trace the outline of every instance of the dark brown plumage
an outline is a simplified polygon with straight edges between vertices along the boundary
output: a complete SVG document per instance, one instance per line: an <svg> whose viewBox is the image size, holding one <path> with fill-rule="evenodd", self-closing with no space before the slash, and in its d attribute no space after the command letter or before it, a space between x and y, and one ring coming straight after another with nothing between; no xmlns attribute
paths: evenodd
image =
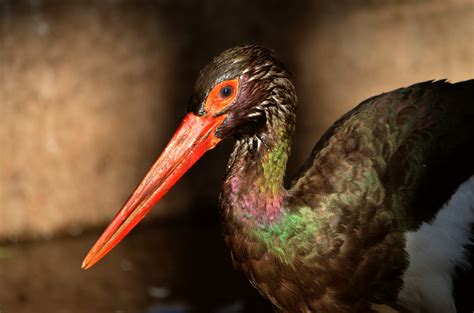
<svg viewBox="0 0 474 313"><path fill-rule="evenodd" d="M226 241L231 250L234 263L269 300L285 312L368 312L370 302L395 304L402 284L402 275L407 265L404 232L418 228L422 222L430 220L460 184L474 174L474 135L474 80L452 85L444 81L420 83L366 100L335 123L321 139L287 191L282 189L282 206L290 212L309 206L313 211L328 210L335 212L333 218L322 223L310 242L296 243L281 249L295 249L284 254L297 254L290 261L274 256L255 229L262 225L244 217L251 210L259 209L254 218L264 223L271 203L261 181L257 187L254 183L262 175L261 162L276 144L273 132L279 126L278 122L267 123L271 128L253 129L254 133L238 140L231 158L221 201L224 219ZM273 71L287 73L282 85L273 86L272 92L279 89L286 96L276 100L276 111L283 105L291 110L275 113L268 109L266 119L283 118L287 131L278 139L286 142L291 137L294 118L295 98L289 74L276 63L267 67L264 73L254 74L264 78ZM253 103L253 107L266 107L261 104L271 100L268 95ZM240 181L239 188L231 188L236 178ZM255 201L245 201L252 192ZM284 176L276 178L281 186Z"/></svg>
<svg viewBox="0 0 474 313"><path fill-rule="evenodd" d="M229 162L220 201L225 241L229 247L235 267L243 271L253 285L281 312L371 312L374 302L415 311L421 310L430 299L410 307L400 299L400 293L407 284L405 275L415 262L408 248L407 232L416 230L434 218L459 185L474 174L474 80L452 84L445 81L424 82L373 97L363 102L336 122L320 140L298 174L285 189L283 181L294 128L297 99L291 75L269 50L256 46L244 46L227 50L210 62L200 73L188 109L188 115L161 156L84 261L84 267L90 267L111 249L137 223L180 177L204 152L231 135L237 140ZM464 243L471 241L459 231L464 241L457 251L464 251ZM469 298L465 308L474 308Z"/></svg>

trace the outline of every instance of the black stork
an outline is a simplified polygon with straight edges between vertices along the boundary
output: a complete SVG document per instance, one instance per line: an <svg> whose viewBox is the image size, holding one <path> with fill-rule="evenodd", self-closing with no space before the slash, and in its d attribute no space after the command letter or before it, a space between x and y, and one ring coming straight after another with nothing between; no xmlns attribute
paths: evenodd
<svg viewBox="0 0 474 313"><path fill-rule="evenodd" d="M456 312L457 290L455 284L468 274L470 260L467 251L473 245L474 200L474 79L453 84L443 81L429 81L402 88L367 99L339 119L321 138L296 176L285 187L284 178L295 122L297 99L291 74L269 49L250 45L230 49L213 59L200 73L184 120L156 162L85 258L82 267L88 269L113 248L150 210L184 173L207 151L232 134L237 140L228 165L220 200L224 236L235 267L243 271L253 285L281 312L371 312L379 303L410 312Z"/></svg>

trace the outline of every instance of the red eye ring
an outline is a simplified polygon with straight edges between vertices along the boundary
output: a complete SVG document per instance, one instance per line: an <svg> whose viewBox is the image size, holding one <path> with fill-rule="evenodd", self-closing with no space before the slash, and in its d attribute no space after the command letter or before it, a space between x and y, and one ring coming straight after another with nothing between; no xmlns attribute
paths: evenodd
<svg viewBox="0 0 474 313"><path fill-rule="evenodd" d="M215 85L208 95L204 105L204 111L209 114L216 114L222 111L235 101L237 97L239 88L239 79L235 77L235 79L223 81Z"/></svg>

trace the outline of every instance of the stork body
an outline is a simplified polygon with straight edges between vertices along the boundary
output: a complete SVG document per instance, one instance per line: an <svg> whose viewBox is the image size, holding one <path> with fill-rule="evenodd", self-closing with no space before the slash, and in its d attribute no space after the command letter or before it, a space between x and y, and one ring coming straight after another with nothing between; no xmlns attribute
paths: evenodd
<svg viewBox="0 0 474 313"><path fill-rule="evenodd" d="M235 267L243 271L253 285L281 312L370 312L372 303L380 303L417 312L455 312L452 275L457 268L467 268L469 261L465 250L472 242L472 228L474 221L474 167L474 80L453 84L442 81L421 83L370 98L342 117L326 132L289 186L284 186L285 171L294 129L297 100L291 75L269 50L254 46L246 46L227 50L208 64L200 73L186 118L160 158L86 258L84 267L89 267L114 247L202 154L230 135L236 136L236 143L228 166L220 201L225 240L230 249ZM420 251L434 237L444 243L432 248L446 263L429 265L430 251ZM446 285L433 291L425 286L429 280L418 279L417 272L429 277L440 277ZM450 198L463 182L456 197ZM426 268L420 263L420 259L426 259Z"/></svg>
<svg viewBox="0 0 474 313"><path fill-rule="evenodd" d="M422 222L429 222L450 198L460 184L473 175L474 137L463 136L474 133L474 116L463 113L467 104L465 96L474 89L473 81L455 86L445 82L422 83L369 99L344 116L325 134L300 172L288 189L283 188L284 169L289 149L289 137L280 136L281 142L262 143L268 134L242 138L236 143L224 185L221 205L224 217L225 239L231 250L234 263L271 302L286 312L369 312L369 301L397 304L398 294L404 285L403 276L410 262L406 244L406 233L420 228ZM474 180L467 185L471 189L470 212L464 226L468 228L474 221ZM450 108L454 109L452 120L444 121ZM448 312L439 307L439 312Z"/></svg>

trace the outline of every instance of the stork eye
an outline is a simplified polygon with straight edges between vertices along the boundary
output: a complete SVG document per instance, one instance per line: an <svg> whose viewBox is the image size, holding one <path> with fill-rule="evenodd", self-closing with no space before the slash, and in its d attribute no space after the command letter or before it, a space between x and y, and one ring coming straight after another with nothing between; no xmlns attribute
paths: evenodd
<svg viewBox="0 0 474 313"><path fill-rule="evenodd" d="M238 94L239 78L236 78L231 80L227 80L219 83L212 88L207 97L204 106L204 111L210 114L214 114L218 113L222 111L235 101Z"/></svg>
<svg viewBox="0 0 474 313"><path fill-rule="evenodd" d="M222 99L223 98L227 98L233 94L233 87L229 85L227 85L222 88L221 88L219 93Z"/></svg>

